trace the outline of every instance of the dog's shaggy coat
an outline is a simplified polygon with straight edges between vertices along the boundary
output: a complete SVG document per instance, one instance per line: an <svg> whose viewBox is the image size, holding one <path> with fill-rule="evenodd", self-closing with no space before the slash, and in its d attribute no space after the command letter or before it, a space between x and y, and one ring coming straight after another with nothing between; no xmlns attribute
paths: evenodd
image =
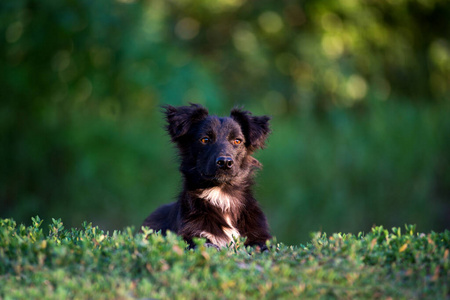
<svg viewBox="0 0 450 300"><path fill-rule="evenodd" d="M199 105L192 105L179 107L165 106L165 112L168 125L167 130L172 140L178 147L181 160L180 170L183 175L183 188L176 202L162 206L145 219L143 225L155 230L164 233L168 230L172 231L183 237L193 248L193 237L205 237L208 243L221 247L233 242L233 237L247 237L246 245L258 246L265 250L265 242L271 238L266 219L252 193L254 171L262 165L250 155L256 150L262 148L269 132L269 116L253 116L247 111L233 109L229 117L210 116L205 108Z"/></svg>

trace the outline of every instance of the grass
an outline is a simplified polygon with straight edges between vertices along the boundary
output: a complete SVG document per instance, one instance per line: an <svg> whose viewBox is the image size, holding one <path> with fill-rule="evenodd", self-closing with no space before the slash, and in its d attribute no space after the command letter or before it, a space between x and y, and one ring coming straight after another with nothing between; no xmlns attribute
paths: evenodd
<svg viewBox="0 0 450 300"><path fill-rule="evenodd" d="M450 299L450 231L425 233L415 233L415 226L409 225L404 233L398 227L389 231L381 227L375 227L367 234L335 234L315 233L310 243L304 245L290 246L270 241L271 252L259 254L258 249L244 248L242 239L219 252L204 246L204 240L198 240L196 250L185 250L187 243L172 233L165 237L145 231L137 235L131 227L121 231L105 232L85 222L80 229L65 229L60 220L53 220L47 235L41 227L42 221L39 217L34 217L32 226L18 225L11 219L0 219L0 299L143 299L155 298L176 299L212 299L219 298L242 299L256 298L277 299L289 298L336 299L374 298L417 299Z"/></svg>

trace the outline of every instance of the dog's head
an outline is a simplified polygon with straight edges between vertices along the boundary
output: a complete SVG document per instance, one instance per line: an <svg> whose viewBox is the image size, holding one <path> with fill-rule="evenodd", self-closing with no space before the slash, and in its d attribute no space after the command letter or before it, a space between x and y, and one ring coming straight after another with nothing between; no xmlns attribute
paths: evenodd
<svg viewBox="0 0 450 300"><path fill-rule="evenodd" d="M265 141L270 131L268 116L252 116L250 112L237 109L233 109L229 117L210 116L206 108L196 104L188 106L175 107L165 106L165 113L168 124L167 129L173 142L177 144L181 157L181 171L187 180L196 185L215 185L240 183L249 176L254 168L260 166L259 162L250 155L255 151L264 147Z"/></svg>

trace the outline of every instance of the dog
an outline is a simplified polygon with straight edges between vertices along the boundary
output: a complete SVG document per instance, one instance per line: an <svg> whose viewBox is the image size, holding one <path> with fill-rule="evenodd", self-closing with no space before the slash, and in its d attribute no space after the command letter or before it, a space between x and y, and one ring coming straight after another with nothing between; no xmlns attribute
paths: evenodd
<svg viewBox="0 0 450 300"><path fill-rule="evenodd" d="M161 206L146 218L142 225L164 234L169 230L183 237L192 249L195 245L193 238L206 238L208 245L218 248L224 247L234 242L234 238L246 237L245 245L260 247L261 251L267 250L266 241L271 239L266 218L252 192L253 179L255 170L261 168L261 164L251 155L257 150L263 148L267 137L270 132L268 116L253 116L250 112L239 109L232 109L229 117L219 117L209 114L207 109L196 103L189 106L174 107L169 105L163 107L167 123L167 129L172 141L177 146L181 160L180 168L183 178L183 188L176 202Z"/></svg>

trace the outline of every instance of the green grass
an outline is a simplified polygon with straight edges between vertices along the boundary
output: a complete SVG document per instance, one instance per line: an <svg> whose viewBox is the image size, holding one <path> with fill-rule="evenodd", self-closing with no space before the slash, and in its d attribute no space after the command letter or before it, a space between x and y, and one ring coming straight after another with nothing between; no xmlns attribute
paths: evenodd
<svg viewBox="0 0 450 300"><path fill-rule="evenodd" d="M406 233L395 227L390 231L378 226L366 234L314 234L311 242L305 245L290 246L270 241L271 251L267 253L258 253L257 249L245 248L242 240L219 252L212 248L206 248L203 240L199 240L196 250L185 250L186 243L172 233L166 237L146 231L137 235L131 227L121 232L105 232L85 222L81 228L64 229L61 220L53 220L47 235L41 227L42 219L35 217L32 226L18 225L11 219L0 219L0 299L89 299L132 299L136 298L197 299L223 298L236 299L262 298L266 299L293 298L348 299L362 298L429 299L448 299L450 295L450 231L438 233L415 233L415 226L406 226Z"/></svg>

